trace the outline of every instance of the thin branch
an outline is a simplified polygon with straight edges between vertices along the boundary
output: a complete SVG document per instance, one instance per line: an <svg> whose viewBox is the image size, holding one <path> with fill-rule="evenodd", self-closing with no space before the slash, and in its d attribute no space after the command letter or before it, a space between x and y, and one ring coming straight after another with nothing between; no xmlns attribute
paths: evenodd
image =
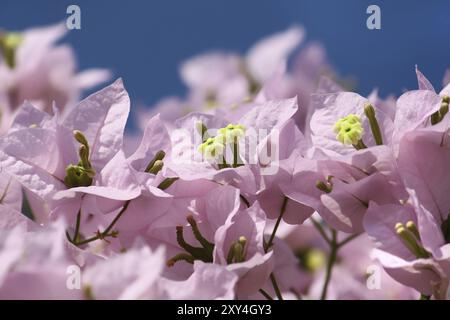
<svg viewBox="0 0 450 320"><path fill-rule="evenodd" d="M274 289L276 295L278 299L279 300L283 300L283 299L280 288L279 287L276 279L274 274L272 272L270 275L270 280Z"/></svg>
<svg viewBox="0 0 450 320"><path fill-rule="evenodd" d="M338 248L342 247L343 246L351 241L361 235L361 233L357 233L359 234L354 234L349 236L343 240L339 243L337 244Z"/></svg>
<svg viewBox="0 0 450 320"><path fill-rule="evenodd" d="M336 261L338 248L336 238L337 238L337 234L336 230L332 229L331 228L332 234L332 238L330 248L331 249L329 258L328 259L326 273L324 285L322 289L321 298L321 300L325 300L326 298L329 285L331 278L333 268Z"/></svg>
<svg viewBox="0 0 450 320"><path fill-rule="evenodd" d="M271 235L266 245L265 250L267 252L273 244L273 242L280 224L283 216L286 210L288 199L289 198L285 197L284 198L281 209L280 214L278 217Z"/></svg>
<svg viewBox="0 0 450 320"><path fill-rule="evenodd" d="M288 199L287 197L284 197L281 209L273 230L268 242L266 244L264 237L263 238L263 247L265 252L267 253L272 246L278 229L281 222L283 216L286 210ZM277 297L279 300L283 300L283 298L276 279L275 275L272 273L270 275L270 280L271 282Z"/></svg>
<svg viewBox="0 0 450 320"><path fill-rule="evenodd" d="M273 299L265 290L261 289L259 289L259 292L268 300L273 300Z"/></svg>
<svg viewBox="0 0 450 320"><path fill-rule="evenodd" d="M331 241L327 235L324 229L320 223L313 218L311 217L310 219L314 226L326 242L330 245L331 245Z"/></svg>
<svg viewBox="0 0 450 320"><path fill-rule="evenodd" d="M75 243L77 240L79 236L80 227L81 219L81 207L77 215L76 221L76 225L74 234L72 243Z"/></svg>
<svg viewBox="0 0 450 320"><path fill-rule="evenodd" d="M91 237L78 242L74 242L74 245L78 246L87 244L88 243L101 239L103 239L109 236L113 236L113 233L110 233L110 232L121 217L125 212L127 210L129 203L130 205L131 200L128 200L124 205L120 211L106 229L102 232L98 232L96 236Z"/></svg>

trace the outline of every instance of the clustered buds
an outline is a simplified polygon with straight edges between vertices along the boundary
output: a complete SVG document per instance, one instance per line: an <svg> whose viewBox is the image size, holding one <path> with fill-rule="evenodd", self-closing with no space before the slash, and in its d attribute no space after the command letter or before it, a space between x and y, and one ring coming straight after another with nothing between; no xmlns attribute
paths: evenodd
<svg viewBox="0 0 450 320"><path fill-rule="evenodd" d="M246 256L246 248L247 240L244 236L240 236L238 240L233 243L230 248L227 257L227 262L228 264L245 262Z"/></svg>
<svg viewBox="0 0 450 320"><path fill-rule="evenodd" d="M406 226L399 222L395 225L395 229L397 234L411 253L415 255L418 258L427 258L431 256L424 247L420 243L420 236L416 226L413 221L407 221Z"/></svg>
<svg viewBox="0 0 450 320"><path fill-rule="evenodd" d="M164 162L163 161L165 157L166 153L162 150L159 150L148 164L145 170L145 172L155 175L156 175L162 170L164 166ZM177 180L178 180L178 177L168 177L170 178L165 178L158 186L158 188L162 190L166 190L168 188Z"/></svg>
<svg viewBox="0 0 450 320"><path fill-rule="evenodd" d="M72 188L84 186L89 186L92 184L95 174L95 170L93 169L89 159L90 151L88 142L85 136L79 131L75 129L74 134L74 139L82 145L79 148L79 156L80 160L78 164L76 165L71 164L67 166L66 171L66 176L63 181L68 188Z"/></svg>
<svg viewBox="0 0 450 320"><path fill-rule="evenodd" d="M204 262L213 262L213 256L214 244L208 241L202 234L198 227L197 223L192 215L187 216L187 221L190 225L194 236L196 240L200 243L201 247L195 247L186 242L184 238L184 226L176 226L176 233L177 241L180 247L186 251L182 253L176 255L167 261L168 267L173 266L176 262L181 261L192 263L196 260L200 260Z"/></svg>

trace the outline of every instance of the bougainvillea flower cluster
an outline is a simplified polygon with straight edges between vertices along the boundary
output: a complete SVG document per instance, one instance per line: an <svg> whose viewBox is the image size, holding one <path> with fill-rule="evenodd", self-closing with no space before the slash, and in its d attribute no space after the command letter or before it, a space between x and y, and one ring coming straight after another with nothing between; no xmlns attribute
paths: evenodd
<svg viewBox="0 0 450 320"><path fill-rule="evenodd" d="M134 109L126 89L126 79L118 79L79 102L84 90L110 79L110 73L99 69L78 73L72 48L57 41L65 34L65 26L59 25L19 32L1 32L0 39L0 299L425 299L450 299L450 114L450 85L445 82L439 94L416 66L418 88L396 97L380 98L375 90L366 97L350 90L331 67L320 44L302 44L305 31L297 25L254 44L245 55L223 51L208 52L182 63L180 74L189 91L184 97L167 97L151 109ZM127 131L130 114L138 119L139 135Z"/></svg>

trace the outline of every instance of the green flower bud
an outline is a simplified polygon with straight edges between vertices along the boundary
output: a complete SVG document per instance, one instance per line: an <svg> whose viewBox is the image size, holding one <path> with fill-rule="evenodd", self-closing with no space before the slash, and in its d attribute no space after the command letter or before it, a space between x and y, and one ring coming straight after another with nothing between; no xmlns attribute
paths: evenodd
<svg viewBox="0 0 450 320"><path fill-rule="evenodd" d="M430 255L424 247L419 243L414 231L410 230L401 223L396 223L395 228L397 234L404 244L409 250L412 254L413 254L418 258L426 258L430 257ZM413 226L409 223L410 228Z"/></svg>
<svg viewBox="0 0 450 320"><path fill-rule="evenodd" d="M158 151L150 162L147 166L145 170L145 172L150 172L150 171L153 167L155 165L156 161L162 161L164 158L166 154L165 153L163 150L159 150L161 151Z"/></svg>
<svg viewBox="0 0 450 320"><path fill-rule="evenodd" d="M409 221L406 223L406 227L419 241L420 239L420 235L418 229L416 225L413 221Z"/></svg>
<svg viewBox="0 0 450 320"><path fill-rule="evenodd" d="M381 132L376 116L374 107L371 104L367 103L364 108L364 111L367 118L368 118L373 137L377 145L382 145L383 141Z"/></svg>
<svg viewBox="0 0 450 320"><path fill-rule="evenodd" d="M16 59L16 52L22 41L22 35L19 33L11 32L4 34L0 34L0 50L2 54L4 57L6 63L11 69L15 67Z"/></svg>
<svg viewBox="0 0 450 320"><path fill-rule="evenodd" d="M65 185L69 188L72 188L84 186L89 186L92 184L93 180L91 176L92 174L93 173L80 166L76 165L69 165L66 169L66 178L65 176L64 181Z"/></svg>
<svg viewBox="0 0 450 320"><path fill-rule="evenodd" d="M85 145L81 145L79 149L79 151L80 163L83 168L87 169L91 167L91 165L89 161L89 156L88 152L89 152Z"/></svg>
<svg viewBox="0 0 450 320"><path fill-rule="evenodd" d="M86 138L82 132L78 130L74 130L73 133L75 140L81 144L82 145L86 146L87 149L89 149L88 142Z"/></svg>
<svg viewBox="0 0 450 320"><path fill-rule="evenodd" d="M156 160L154 164L150 170L148 170L148 172L156 175L159 171L161 171L164 165L163 161L159 160Z"/></svg>
<svg viewBox="0 0 450 320"><path fill-rule="evenodd" d="M441 104L440 109L431 115L431 124L434 125L442 121L445 116L448 112L449 111L449 107L450 97L448 96L443 96Z"/></svg>
<svg viewBox="0 0 450 320"><path fill-rule="evenodd" d="M158 186L159 189L161 190L165 190L170 187L173 183L179 179L178 177L170 177L172 178L167 178L161 182Z"/></svg>
<svg viewBox="0 0 450 320"><path fill-rule="evenodd" d="M332 185L330 183L326 183L322 181L317 181L316 186L316 188L326 193L330 193L332 190Z"/></svg>

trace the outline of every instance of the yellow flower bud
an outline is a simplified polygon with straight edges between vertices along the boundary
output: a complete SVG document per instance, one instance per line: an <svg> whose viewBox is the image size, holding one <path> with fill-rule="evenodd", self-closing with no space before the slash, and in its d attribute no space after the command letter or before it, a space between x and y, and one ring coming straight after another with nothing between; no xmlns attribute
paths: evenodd
<svg viewBox="0 0 450 320"><path fill-rule="evenodd" d="M22 39L22 35L20 33L10 32L12 33L0 34L0 54L2 54L4 58L6 63L10 68L14 68L15 66L15 60L16 51L19 46L21 43Z"/></svg>
<svg viewBox="0 0 450 320"><path fill-rule="evenodd" d="M336 122L333 131L337 134L336 139L340 142L346 145L356 145L362 137L364 132L359 116L351 114Z"/></svg>
<svg viewBox="0 0 450 320"><path fill-rule="evenodd" d="M224 137L220 135L212 138L209 138L203 143L198 147L198 151L203 154L203 156L207 159L211 160L216 159L222 155L223 155L225 147L224 144Z"/></svg>
<svg viewBox="0 0 450 320"><path fill-rule="evenodd" d="M226 142L233 142L237 139L244 136L245 134L245 128L243 125L237 124L236 125L232 124L229 124L224 128L219 129L219 134L225 137Z"/></svg>

